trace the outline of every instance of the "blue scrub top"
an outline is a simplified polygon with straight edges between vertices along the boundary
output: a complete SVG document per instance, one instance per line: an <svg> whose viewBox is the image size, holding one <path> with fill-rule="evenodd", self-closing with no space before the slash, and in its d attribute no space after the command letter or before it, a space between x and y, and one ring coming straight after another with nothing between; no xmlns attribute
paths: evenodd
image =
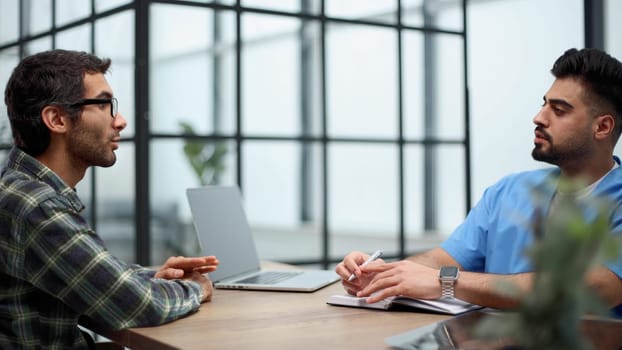
<svg viewBox="0 0 622 350"><path fill-rule="evenodd" d="M449 254L467 271L501 274L512 274L533 271L532 267L524 253L533 244L533 219L539 216L545 217L556 189L555 182L559 175L559 168L550 168L509 175L487 189L481 199L469 213L465 220L440 246ZM611 212L611 231L615 234L622 234L622 167L617 167L606 176L594 189L593 195L606 197L612 201ZM622 256L614 261L608 261L605 265L620 278L622 278ZM616 316L622 316L622 304L615 309ZM616 162L620 165L620 160L614 156Z"/></svg>

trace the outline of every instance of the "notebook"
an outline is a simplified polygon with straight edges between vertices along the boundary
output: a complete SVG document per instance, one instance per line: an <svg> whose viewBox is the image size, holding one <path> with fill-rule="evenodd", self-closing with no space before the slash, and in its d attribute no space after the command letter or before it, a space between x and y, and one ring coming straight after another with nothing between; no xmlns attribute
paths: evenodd
<svg viewBox="0 0 622 350"><path fill-rule="evenodd" d="M390 297L375 303L366 303L366 297L357 297L349 295L331 295L326 303L333 305L376 309L389 310L394 308L405 309L411 309L415 311L425 310L443 314L458 315L473 310L482 308L481 306L472 304L456 298L443 298L432 300L417 299L406 297Z"/></svg>
<svg viewBox="0 0 622 350"><path fill-rule="evenodd" d="M272 290L289 291L312 292L337 281L339 277L335 272L326 270L262 270L252 234L242 204L242 198L238 186L207 186L198 188L189 188L186 192L199 242L203 255L215 255L220 261L217 271L208 273L215 288L234 289Z"/></svg>

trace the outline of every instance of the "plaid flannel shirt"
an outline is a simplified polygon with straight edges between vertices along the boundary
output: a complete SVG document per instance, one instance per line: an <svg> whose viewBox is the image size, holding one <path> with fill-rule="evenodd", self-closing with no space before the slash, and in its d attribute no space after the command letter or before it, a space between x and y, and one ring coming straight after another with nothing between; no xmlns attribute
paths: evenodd
<svg viewBox="0 0 622 350"><path fill-rule="evenodd" d="M51 170L21 150L13 148L8 157L7 163L0 176L0 349L65 349L88 348L78 326L78 318L84 316L95 321L104 327L116 330L129 327L158 325L174 320L198 309L202 298L202 289L197 283L183 280L154 279L154 271L120 261L109 253L101 240L79 213L84 207L74 189L70 188Z"/></svg>

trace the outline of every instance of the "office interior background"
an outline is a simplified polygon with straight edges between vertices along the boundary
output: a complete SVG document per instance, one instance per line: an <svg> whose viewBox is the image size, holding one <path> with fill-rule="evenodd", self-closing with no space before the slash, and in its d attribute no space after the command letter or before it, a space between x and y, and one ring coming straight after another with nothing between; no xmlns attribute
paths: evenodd
<svg viewBox="0 0 622 350"><path fill-rule="evenodd" d="M459 224L487 187L508 173L548 166L532 161L533 119L552 80L549 71L555 59L570 47L600 47L622 60L621 24L614 15L622 13L622 0L218 0L210 1L140 0L1 0L0 5L0 85L3 91L12 70L21 57L52 48L82 50L113 59L107 78L119 100L120 111L128 121L114 167L90 169L77 189L87 208L84 214L115 255L132 262L155 265L171 255L198 255L198 247L185 192L187 188L210 184L239 185L261 259L329 267L350 251L383 249L388 257L397 258L438 245ZM5 105L0 111L0 161L4 162L12 141Z"/></svg>

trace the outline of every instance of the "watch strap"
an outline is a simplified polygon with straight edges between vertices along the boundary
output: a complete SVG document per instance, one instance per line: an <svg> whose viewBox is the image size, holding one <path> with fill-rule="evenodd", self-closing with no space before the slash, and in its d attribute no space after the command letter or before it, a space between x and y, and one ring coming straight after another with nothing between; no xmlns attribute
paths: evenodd
<svg viewBox="0 0 622 350"><path fill-rule="evenodd" d="M440 280L441 284L441 298L454 298L455 296L455 280L453 279L442 279Z"/></svg>

